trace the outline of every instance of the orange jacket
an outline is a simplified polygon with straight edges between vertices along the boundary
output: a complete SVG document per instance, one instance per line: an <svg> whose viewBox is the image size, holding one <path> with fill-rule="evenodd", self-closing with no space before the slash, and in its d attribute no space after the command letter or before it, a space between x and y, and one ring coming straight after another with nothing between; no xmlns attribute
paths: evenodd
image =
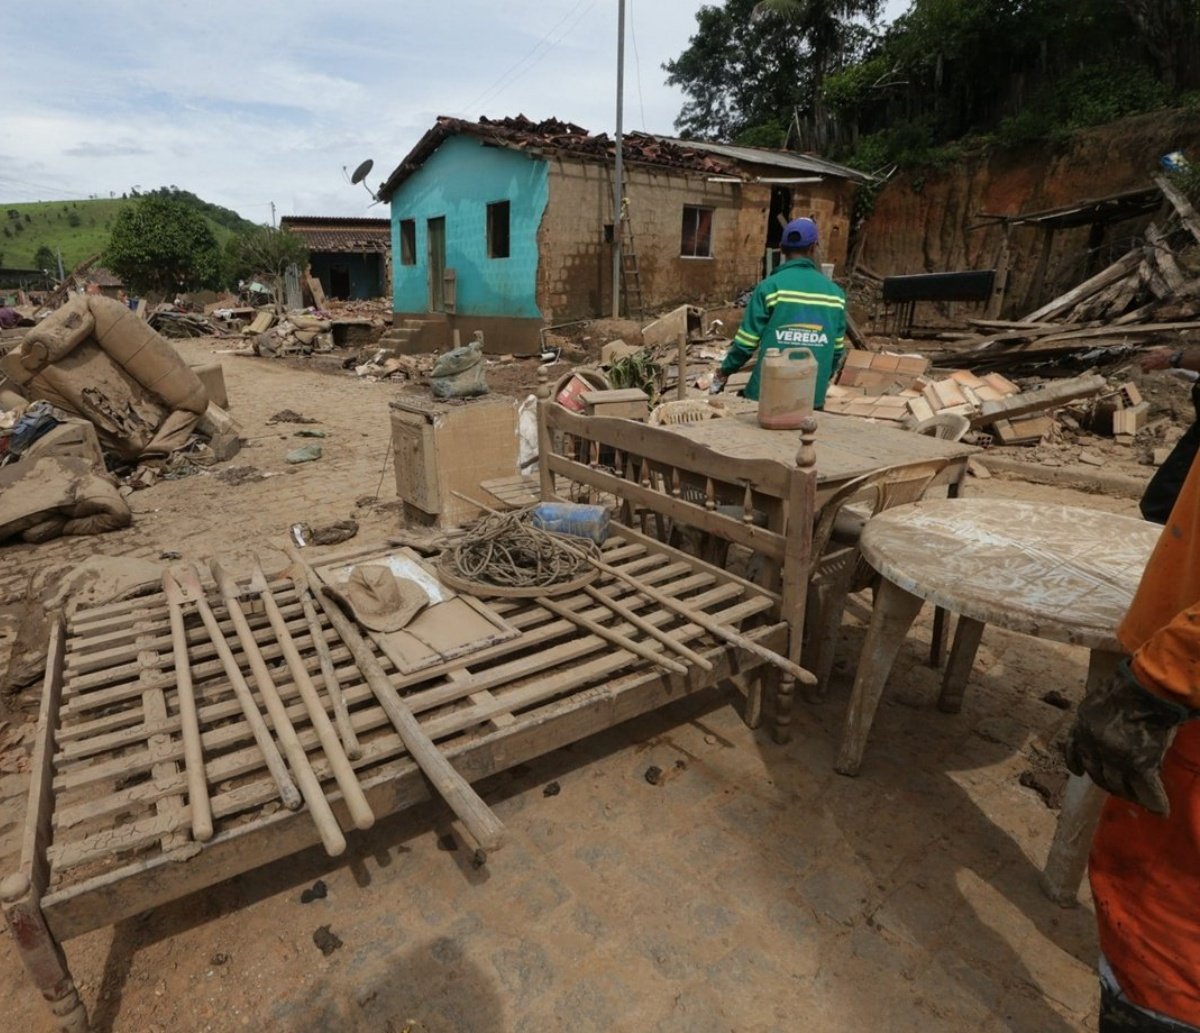
<svg viewBox="0 0 1200 1033"><path fill-rule="evenodd" d="M1135 1004L1200 1027L1200 720L1183 724L1164 760L1163 782L1171 804L1170 816L1164 819L1115 796L1107 801L1091 849L1090 878L1097 911L1100 945L1121 987ZM1117 635L1132 657L1131 669L1149 691L1200 711L1200 464L1193 465Z"/></svg>

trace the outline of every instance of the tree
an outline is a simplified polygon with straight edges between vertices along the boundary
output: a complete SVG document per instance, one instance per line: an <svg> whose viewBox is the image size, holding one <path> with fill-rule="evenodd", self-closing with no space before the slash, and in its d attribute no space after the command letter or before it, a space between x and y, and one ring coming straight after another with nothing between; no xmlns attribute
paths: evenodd
<svg viewBox="0 0 1200 1033"><path fill-rule="evenodd" d="M760 0L753 8L752 18L758 20L779 19L794 32L796 45L812 70L808 108L815 112L820 106L822 86L829 73L839 70L858 57L869 36L866 29L878 20L883 0Z"/></svg>
<svg viewBox="0 0 1200 1033"><path fill-rule="evenodd" d="M104 261L134 292L166 294L216 285L219 279L220 255L216 239L204 219L186 206L166 198L150 197L122 209L116 217Z"/></svg>
<svg viewBox="0 0 1200 1033"><path fill-rule="evenodd" d="M690 98L675 124L682 134L782 147L794 115L820 116L822 85L827 76L858 58L875 38L872 27L882 6L882 0L729 0L722 7L704 5L696 15L698 28L681 57L664 65L670 84L681 87Z"/></svg>
<svg viewBox="0 0 1200 1033"><path fill-rule="evenodd" d="M1154 62L1168 88L1172 89L1195 84L1200 73L1200 4L1195 0L1121 0L1136 28L1142 44Z"/></svg>
<svg viewBox="0 0 1200 1033"><path fill-rule="evenodd" d="M57 259L54 253L48 245L41 245L35 253L34 260L34 264L36 268L46 271L53 271L57 269Z"/></svg>
<svg viewBox="0 0 1200 1033"><path fill-rule="evenodd" d="M225 273L231 286L238 280L255 276L261 278L274 291L277 310L282 311L285 274L292 264L302 269L308 263L308 250L302 239L289 231L266 227L258 227L247 233L231 238L226 247L225 257L226 261Z"/></svg>
<svg viewBox="0 0 1200 1033"><path fill-rule="evenodd" d="M680 87L689 98L674 124L683 136L704 139L734 140L746 131L772 123L790 122L792 111L805 94L811 71L801 60L790 28L777 18L752 20L756 0L729 0L722 6L704 4L696 14L697 29L683 53L663 66L668 75L667 83Z"/></svg>

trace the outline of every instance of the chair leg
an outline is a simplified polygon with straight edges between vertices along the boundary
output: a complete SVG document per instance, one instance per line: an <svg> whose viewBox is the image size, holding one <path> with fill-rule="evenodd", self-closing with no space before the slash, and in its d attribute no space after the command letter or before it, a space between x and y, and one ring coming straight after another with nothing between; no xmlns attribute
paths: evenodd
<svg viewBox="0 0 1200 1033"><path fill-rule="evenodd" d="M88 1033L89 1021L85 1007L80 999L66 962L65 954L47 926L37 898L27 877L19 874L10 876L0 883L0 898L9 932L20 958L38 990L48 1003L62 1033Z"/></svg>
<svg viewBox="0 0 1200 1033"><path fill-rule="evenodd" d="M866 743L881 694L900 648L924 601L883 578L877 591L873 613L857 671L835 768L841 774L853 776L858 773Z"/></svg>
<svg viewBox="0 0 1200 1033"><path fill-rule="evenodd" d="M817 588L818 606L809 641L812 649L812 670L816 678L816 685L805 690L805 698L811 702L819 702L826 697L835 659L842 618L850 591L850 581L855 568L851 565L849 569Z"/></svg>
<svg viewBox="0 0 1200 1033"><path fill-rule="evenodd" d="M960 712L967 682L970 676L985 624L970 618L959 616L950 655L943 676L942 685L937 705L940 711L953 714Z"/></svg>

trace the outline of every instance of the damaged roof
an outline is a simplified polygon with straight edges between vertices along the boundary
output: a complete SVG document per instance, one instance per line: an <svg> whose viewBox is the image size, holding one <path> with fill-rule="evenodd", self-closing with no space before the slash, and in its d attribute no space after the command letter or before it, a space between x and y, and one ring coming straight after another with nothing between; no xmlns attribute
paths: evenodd
<svg viewBox="0 0 1200 1033"><path fill-rule="evenodd" d="M381 186L377 197L388 202L398 187L424 164L449 136L472 135L487 145L499 146L540 156L550 154L606 163L614 159L614 141L606 133L593 134L574 124L551 118L537 122L520 115L501 119L482 117L476 122L441 115ZM632 132L623 136L623 160L628 164L753 179L741 175L741 164L754 164L866 182L870 177L851 169L808 155L772 149L739 147Z"/></svg>
<svg viewBox="0 0 1200 1033"><path fill-rule="evenodd" d="M294 233L303 239L310 252L356 253L361 252L385 252L390 249L391 237L390 220L379 218L357 218L302 216L285 216L280 221L280 228Z"/></svg>
<svg viewBox="0 0 1200 1033"><path fill-rule="evenodd" d="M714 143L706 141L684 141L663 137L662 141L710 153L741 164L754 164L771 166L783 170L847 179L862 183L870 181L872 177L862 172L815 155L791 151Z"/></svg>
<svg viewBox="0 0 1200 1033"><path fill-rule="evenodd" d="M101 266L95 266L86 274L85 282L103 288L120 288L124 286L123 280L109 269Z"/></svg>

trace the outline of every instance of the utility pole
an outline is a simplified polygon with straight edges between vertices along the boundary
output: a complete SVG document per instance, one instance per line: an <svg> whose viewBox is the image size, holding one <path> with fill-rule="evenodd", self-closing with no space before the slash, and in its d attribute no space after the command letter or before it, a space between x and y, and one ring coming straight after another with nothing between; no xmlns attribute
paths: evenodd
<svg viewBox="0 0 1200 1033"><path fill-rule="evenodd" d="M612 314L614 319L620 318L622 275L622 221L623 183L623 136L622 132L623 110L623 87L625 24L625 0L619 0L618 13L617 78L615 147L613 247L612 293L613 297Z"/></svg>
<svg viewBox="0 0 1200 1033"><path fill-rule="evenodd" d="M273 229L276 228L276 207L274 201L270 202L271 216L271 224Z"/></svg>

